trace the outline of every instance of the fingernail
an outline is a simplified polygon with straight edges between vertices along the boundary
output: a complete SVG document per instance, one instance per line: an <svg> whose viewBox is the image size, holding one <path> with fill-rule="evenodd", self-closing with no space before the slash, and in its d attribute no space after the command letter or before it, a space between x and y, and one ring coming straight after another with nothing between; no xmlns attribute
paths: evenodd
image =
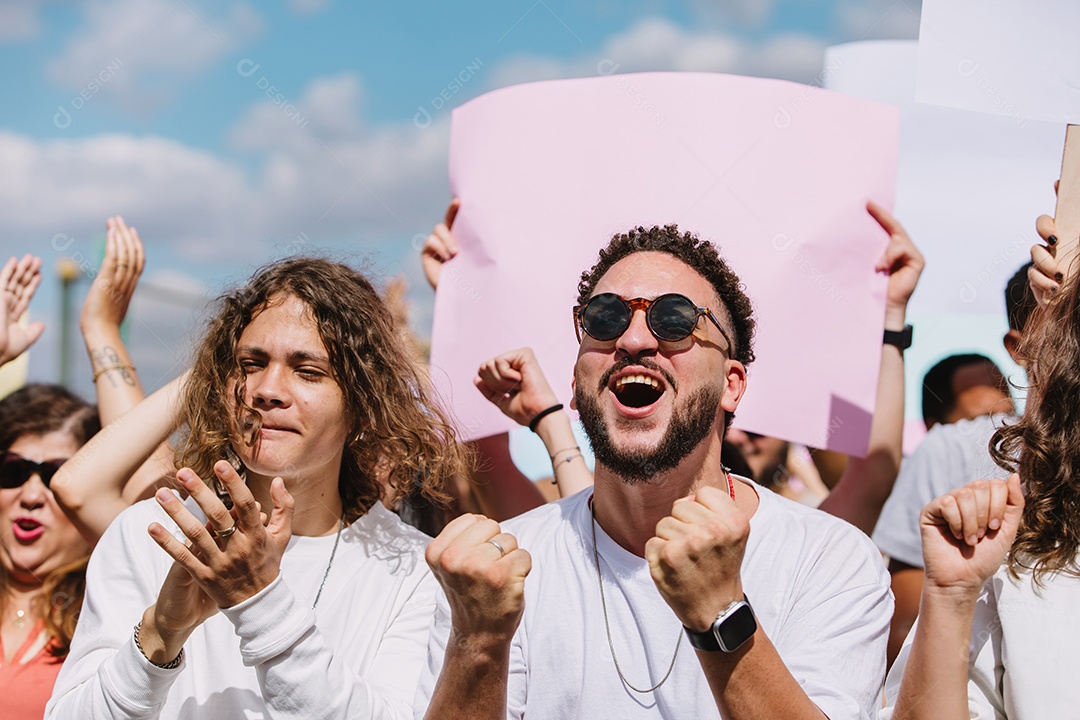
<svg viewBox="0 0 1080 720"><path fill-rule="evenodd" d="M1000 520L996 518L992 518L988 524L991 530L997 530L1000 526Z"/></svg>
<svg viewBox="0 0 1080 720"><path fill-rule="evenodd" d="M163 488L158 490L156 494L156 498L160 503L165 504L170 504L176 500L175 496L171 492Z"/></svg>
<svg viewBox="0 0 1080 720"><path fill-rule="evenodd" d="M1057 282L1062 282L1064 278L1063 273L1059 272L1057 272L1054 277Z"/></svg>
<svg viewBox="0 0 1080 720"><path fill-rule="evenodd" d="M976 545L978 541L978 540L977 536L973 535L969 535L967 539L967 543L972 546Z"/></svg>
<svg viewBox="0 0 1080 720"><path fill-rule="evenodd" d="M1050 235L1047 239L1047 244L1051 246L1055 246L1058 242L1058 238L1054 235Z"/></svg>

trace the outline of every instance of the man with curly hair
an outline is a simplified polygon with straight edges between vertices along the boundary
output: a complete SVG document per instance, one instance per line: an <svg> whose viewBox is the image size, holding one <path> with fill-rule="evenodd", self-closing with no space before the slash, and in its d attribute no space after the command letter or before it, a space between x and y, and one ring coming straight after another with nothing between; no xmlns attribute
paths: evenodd
<svg viewBox="0 0 1080 720"><path fill-rule="evenodd" d="M751 305L736 275L710 243L671 226L635 229L615 237L581 279L575 317L580 346L574 373L574 400L597 457L594 488L530 512L501 526L485 517L456 518L428 548L427 557L446 594L439 603L415 714L432 718L807 718L866 718L875 715L883 680L885 639L892 607L886 571L871 541L845 522L789 501L730 473L720 461L722 439L747 385L746 368L752 361L755 326ZM906 283L904 306L919 273L898 272L918 256L898 223L873 209L893 238L879 271L890 270L890 285Z"/></svg>

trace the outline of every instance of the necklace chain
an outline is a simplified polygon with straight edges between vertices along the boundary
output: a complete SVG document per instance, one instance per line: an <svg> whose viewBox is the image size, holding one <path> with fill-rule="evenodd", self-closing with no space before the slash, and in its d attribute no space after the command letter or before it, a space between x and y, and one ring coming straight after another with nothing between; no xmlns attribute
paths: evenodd
<svg viewBox="0 0 1080 720"><path fill-rule="evenodd" d="M323 577L312 605L312 611L316 608L320 599L336 554L336 552L344 526L344 513L339 520L339 527L337 531L331 554L325 571Z"/></svg>
<svg viewBox="0 0 1080 720"><path fill-rule="evenodd" d="M605 627L609 648L616 670L621 681L628 689L639 694L646 694L655 691L665 684L671 675L676 663L684 633L680 627L676 646L669 666L663 677L656 684L649 688L639 688L629 682L622 670L616 655L606 605L606 600L600 568L598 546L596 536L596 527L595 510L590 497L589 503L590 507L593 548ZM730 498L735 499L734 484L730 475L725 469Z"/></svg>

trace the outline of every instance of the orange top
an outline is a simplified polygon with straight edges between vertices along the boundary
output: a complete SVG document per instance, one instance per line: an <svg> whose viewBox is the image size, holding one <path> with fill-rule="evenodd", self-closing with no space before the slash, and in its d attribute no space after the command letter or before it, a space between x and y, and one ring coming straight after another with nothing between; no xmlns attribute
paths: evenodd
<svg viewBox="0 0 1080 720"><path fill-rule="evenodd" d="M64 659L52 657L48 650L50 643L44 628L44 620L38 619L28 638L19 649L9 664L4 664L2 660L5 655L0 639L0 692L5 720L41 720Z"/></svg>

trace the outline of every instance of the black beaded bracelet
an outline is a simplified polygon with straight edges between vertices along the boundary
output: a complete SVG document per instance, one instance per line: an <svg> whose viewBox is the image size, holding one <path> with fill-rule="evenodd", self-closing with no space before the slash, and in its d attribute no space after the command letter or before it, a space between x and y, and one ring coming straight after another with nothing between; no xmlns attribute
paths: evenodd
<svg viewBox="0 0 1080 720"><path fill-rule="evenodd" d="M556 404L538 413L530 422L528 426L533 433L536 433L536 429L540 421L548 415L563 409L563 404Z"/></svg>

